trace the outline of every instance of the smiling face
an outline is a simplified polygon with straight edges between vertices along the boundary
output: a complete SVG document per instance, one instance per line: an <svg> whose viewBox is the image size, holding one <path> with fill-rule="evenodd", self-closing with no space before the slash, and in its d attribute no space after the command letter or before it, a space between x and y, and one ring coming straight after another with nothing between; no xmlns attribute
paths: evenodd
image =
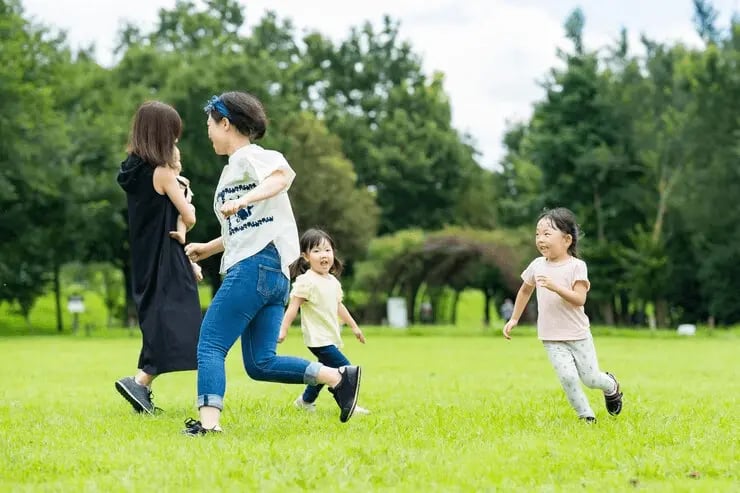
<svg viewBox="0 0 740 493"><path fill-rule="evenodd" d="M557 228L550 218L544 217L537 223L536 232L536 247L544 257L551 261L559 261L564 260L569 256L568 249L572 242L571 234L567 234Z"/></svg>
<svg viewBox="0 0 740 493"><path fill-rule="evenodd" d="M302 257L309 263L311 270L323 276L329 274L334 264L334 252L332 246L326 239L322 239L318 244L314 246L308 251L302 253Z"/></svg>

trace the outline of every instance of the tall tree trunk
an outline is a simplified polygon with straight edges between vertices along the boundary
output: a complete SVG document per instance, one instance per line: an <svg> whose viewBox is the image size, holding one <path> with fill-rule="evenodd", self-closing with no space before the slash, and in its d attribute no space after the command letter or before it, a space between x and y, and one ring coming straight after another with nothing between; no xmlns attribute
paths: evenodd
<svg viewBox="0 0 740 493"><path fill-rule="evenodd" d="M451 321L452 325L456 325L457 315L458 304L460 295L460 291L456 290L455 291L453 296L452 307L452 312Z"/></svg>
<svg viewBox="0 0 740 493"><path fill-rule="evenodd" d="M671 194L672 190L676 183L679 175L680 168L677 168L669 178L662 177L659 182L658 187L658 203L655 220L651 237L654 244L657 244L661 238L665 215L666 216L668 200Z"/></svg>
<svg viewBox="0 0 740 493"><path fill-rule="evenodd" d="M593 186L593 201L596 218L597 240L601 242L605 241L605 227L604 222L600 195L596 187L596 183Z"/></svg>
<svg viewBox="0 0 740 493"><path fill-rule="evenodd" d="M492 298L492 294L491 294L489 289L484 289L484 295L485 299L484 306L484 319L483 317L485 327L490 327L490 303Z"/></svg>
<svg viewBox="0 0 740 493"><path fill-rule="evenodd" d="M123 319L126 326L130 328L132 327L136 318L136 310L135 303L133 299L133 285L130 262L127 257L122 264L122 271L124 279L125 289L125 298Z"/></svg>
<svg viewBox="0 0 740 493"><path fill-rule="evenodd" d="M620 291L619 295L620 301L620 309L618 317L618 324L622 326L627 326L631 325L631 320L629 308L629 298L628 293L624 291Z"/></svg>
<svg viewBox="0 0 740 493"><path fill-rule="evenodd" d="M662 299L659 299L654 302L655 310L655 314L656 326L659 328L665 328L669 327L668 315L668 304L666 300Z"/></svg>
<svg viewBox="0 0 740 493"><path fill-rule="evenodd" d="M418 295L419 290L422 284L422 279L411 281L411 282L407 292L408 320L410 325L416 322L418 318L417 317L416 302Z"/></svg>
<svg viewBox="0 0 740 493"><path fill-rule="evenodd" d="M57 331L61 333L63 330L63 322L62 318L61 297L60 274L60 267L59 263L55 257L53 268L53 281L55 297L55 301L56 307L55 306L56 315Z"/></svg>
<svg viewBox="0 0 740 493"><path fill-rule="evenodd" d="M605 301L600 304L600 309L603 320L606 325L613 326L615 321L614 318L614 309L612 301Z"/></svg>

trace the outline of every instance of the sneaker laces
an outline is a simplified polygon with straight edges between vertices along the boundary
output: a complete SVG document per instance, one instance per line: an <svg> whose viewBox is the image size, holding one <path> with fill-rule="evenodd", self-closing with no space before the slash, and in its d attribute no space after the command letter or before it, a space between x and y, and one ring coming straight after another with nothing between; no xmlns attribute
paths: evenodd
<svg viewBox="0 0 740 493"><path fill-rule="evenodd" d="M149 400L152 405L152 412L155 413L163 413L164 411L163 409L154 405L153 400L153 392L149 386L148 389L148 396Z"/></svg>

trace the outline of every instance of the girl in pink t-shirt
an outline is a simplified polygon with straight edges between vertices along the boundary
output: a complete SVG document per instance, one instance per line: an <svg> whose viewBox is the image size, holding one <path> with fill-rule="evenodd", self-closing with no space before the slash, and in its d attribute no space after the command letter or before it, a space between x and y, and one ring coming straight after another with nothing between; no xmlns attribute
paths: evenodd
<svg viewBox="0 0 740 493"><path fill-rule="evenodd" d="M600 371L587 317L583 308L590 288L586 263L577 256L578 227L574 214L565 207L546 211L539 217L536 228L536 245L542 256L532 261L522 274L523 283L517 294L511 319L504 325L503 334L508 340L512 330L517 324L534 290L537 290L538 316L537 322L538 336L544 346L570 403L580 418L589 422L595 421L595 415L580 384L582 381L588 388L598 388L604 392L606 408L610 415L620 414L622 407L622 393L618 382L612 374Z"/></svg>

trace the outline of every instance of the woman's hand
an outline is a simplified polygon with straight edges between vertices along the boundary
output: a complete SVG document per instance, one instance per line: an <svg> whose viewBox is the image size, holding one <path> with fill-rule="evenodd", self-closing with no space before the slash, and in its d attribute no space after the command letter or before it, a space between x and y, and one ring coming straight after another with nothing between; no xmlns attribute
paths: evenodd
<svg viewBox="0 0 740 493"><path fill-rule="evenodd" d="M220 211L224 216L224 217L228 217L237 213L241 209L247 208L248 203L243 196L242 198L227 201L221 206Z"/></svg>
<svg viewBox="0 0 740 493"><path fill-rule="evenodd" d="M184 248L185 253L192 262L197 262L209 257L211 254L208 250L208 243L188 243Z"/></svg>

